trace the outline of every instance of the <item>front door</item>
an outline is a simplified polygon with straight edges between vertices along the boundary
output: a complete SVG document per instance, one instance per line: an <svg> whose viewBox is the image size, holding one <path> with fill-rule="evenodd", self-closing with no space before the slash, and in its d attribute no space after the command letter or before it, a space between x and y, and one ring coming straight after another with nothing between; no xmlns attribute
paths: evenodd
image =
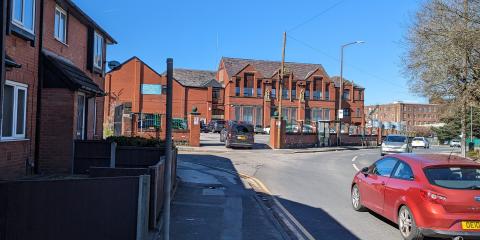
<svg viewBox="0 0 480 240"><path fill-rule="evenodd" d="M76 130L76 134L75 138L79 140L84 140L86 136L85 135L85 118L86 113L85 109L86 103L86 98L84 94L80 93L79 93L77 97L77 119Z"/></svg>

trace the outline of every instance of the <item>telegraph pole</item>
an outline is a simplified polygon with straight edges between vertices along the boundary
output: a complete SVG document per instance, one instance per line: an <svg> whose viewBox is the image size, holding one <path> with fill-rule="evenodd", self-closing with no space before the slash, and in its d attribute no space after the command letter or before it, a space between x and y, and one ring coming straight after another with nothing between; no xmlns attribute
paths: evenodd
<svg viewBox="0 0 480 240"><path fill-rule="evenodd" d="M284 32L283 37L283 42L282 57L281 66L279 74L279 87L278 112L278 119L279 119L277 138L278 148L281 148L281 139L282 119L282 93L283 89L282 89L284 77L285 69L285 59L286 39L286 32Z"/></svg>
<svg viewBox="0 0 480 240"><path fill-rule="evenodd" d="M463 157L466 157L466 137L467 139L466 132L466 127L467 95L466 97L463 93L462 100L462 110L461 123L462 133L461 140L462 138L461 145L461 153ZM468 40L468 36L466 33L468 30L468 0L464 0L464 10L465 30L464 28L465 34L464 33L465 38L464 40L466 44ZM468 51L465 47L464 66L464 77L465 82L467 81L468 77Z"/></svg>
<svg viewBox="0 0 480 240"><path fill-rule="evenodd" d="M172 119L173 79L173 59L168 57L167 62L167 88L166 111L166 148L165 171L165 175L164 179L165 185L164 208L164 227L163 225L164 236L163 240L169 240L170 232L170 208L172 177L172 147L173 149L172 140Z"/></svg>

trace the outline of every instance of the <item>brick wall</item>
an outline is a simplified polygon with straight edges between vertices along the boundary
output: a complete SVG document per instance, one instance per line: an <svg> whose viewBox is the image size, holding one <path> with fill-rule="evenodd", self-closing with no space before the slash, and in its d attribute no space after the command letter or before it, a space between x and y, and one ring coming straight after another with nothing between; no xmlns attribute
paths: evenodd
<svg viewBox="0 0 480 240"><path fill-rule="evenodd" d="M6 80L27 84L28 88L27 92L26 137L19 141L4 141L0 140L0 179L8 179L18 177L24 175L32 170L29 166L33 166L33 162L35 150L36 113L38 78L38 37L33 47L30 42L16 36L12 33L6 37L6 53L18 63L22 65L20 69L14 68L6 73ZM36 23L35 29L39 29L38 13ZM39 9L40 1L36 1L37 9Z"/></svg>
<svg viewBox="0 0 480 240"><path fill-rule="evenodd" d="M41 173L58 172L69 173L73 154L73 149L74 129L76 121L76 94L67 89L44 89L42 96L42 107L40 151L39 169Z"/></svg>

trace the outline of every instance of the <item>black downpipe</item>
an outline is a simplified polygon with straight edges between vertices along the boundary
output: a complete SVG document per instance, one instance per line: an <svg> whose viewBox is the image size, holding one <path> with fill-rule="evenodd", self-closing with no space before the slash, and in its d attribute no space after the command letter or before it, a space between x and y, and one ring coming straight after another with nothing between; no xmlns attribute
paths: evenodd
<svg viewBox="0 0 480 240"><path fill-rule="evenodd" d="M2 127L1 129L2 124L3 114L3 93L5 81L5 74L6 70L5 61L5 47L6 35L7 13L7 4L8 0L0 0L1 7L0 28L1 32L0 43L1 47L0 60L0 138L2 134Z"/></svg>
<svg viewBox="0 0 480 240"><path fill-rule="evenodd" d="M42 92L44 76L43 72L44 70L42 54L43 44L44 19L44 0L40 0L40 24L39 36L38 68L38 75L37 94L36 119L35 138L34 171L35 175L39 173L40 142L41 126L41 119L42 97Z"/></svg>

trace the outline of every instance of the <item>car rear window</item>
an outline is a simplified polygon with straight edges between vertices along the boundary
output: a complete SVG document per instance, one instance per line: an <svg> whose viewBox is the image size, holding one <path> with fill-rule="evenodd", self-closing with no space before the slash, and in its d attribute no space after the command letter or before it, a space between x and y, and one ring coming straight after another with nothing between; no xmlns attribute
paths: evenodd
<svg viewBox="0 0 480 240"><path fill-rule="evenodd" d="M423 141L423 138L413 138L413 141Z"/></svg>
<svg viewBox="0 0 480 240"><path fill-rule="evenodd" d="M436 167L423 169L430 183L434 185L446 188L453 189L477 190L480 189L480 167L460 166L450 166L446 167Z"/></svg>
<svg viewBox="0 0 480 240"><path fill-rule="evenodd" d="M233 125L233 129L237 132L235 133L242 134L246 134L250 132L252 132L252 128L251 130L248 126L242 125L235 125L234 127Z"/></svg>
<svg viewBox="0 0 480 240"><path fill-rule="evenodd" d="M389 142L404 142L406 141L406 137L404 136L387 136L386 141Z"/></svg>

